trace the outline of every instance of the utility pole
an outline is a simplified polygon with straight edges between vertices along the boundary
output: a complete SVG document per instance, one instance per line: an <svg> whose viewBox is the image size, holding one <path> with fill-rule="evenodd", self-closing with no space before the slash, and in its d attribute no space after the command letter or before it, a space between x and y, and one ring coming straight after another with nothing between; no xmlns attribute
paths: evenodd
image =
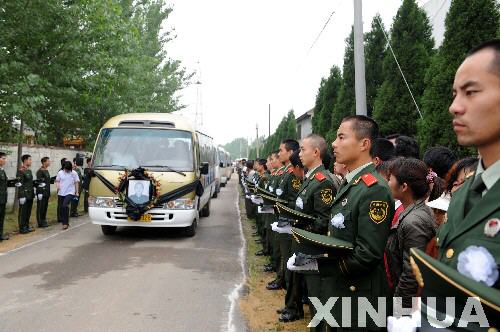
<svg viewBox="0 0 500 332"><path fill-rule="evenodd" d="M355 73L355 84L356 106L356 115L367 115L366 96L365 68L363 27L362 16L362 0L353 0L354 4L354 51Z"/></svg>
<svg viewBox="0 0 500 332"><path fill-rule="evenodd" d="M258 128L258 124L256 124L256 157L259 158L259 139Z"/></svg>
<svg viewBox="0 0 500 332"><path fill-rule="evenodd" d="M268 139L270 136L270 121L271 111L271 107L269 103L268 108Z"/></svg>

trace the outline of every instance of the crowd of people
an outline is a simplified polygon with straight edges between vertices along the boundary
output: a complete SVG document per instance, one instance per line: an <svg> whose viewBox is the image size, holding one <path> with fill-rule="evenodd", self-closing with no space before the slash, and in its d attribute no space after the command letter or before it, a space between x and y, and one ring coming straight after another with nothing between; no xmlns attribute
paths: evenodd
<svg viewBox="0 0 500 332"><path fill-rule="evenodd" d="M8 194L8 187L16 187L19 206L18 215L19 233L24 234L35 231L30 225L30 221L33 205L36 200L36 221L39 228L48 228L47 214L51 193L51 184L56 184L57 204L57 221L62 224L62 229L66 230L69 226L69 217L79 217L78 208L82 191L84 195L84 212L88 213L88 188L90 180L89 171L91 167L91 158L86 158L86 169L82 168L82 163L79 156L74 158L72 162L66 158L61 159L61 168L55 176L51 176L49 169L51 162L49 157L41 157L41 165L34 177L31 170L32 160L31 155L26 154L21 157L21 166L17 171L15 178L8 179L3 168L7 161L7 153L0 151L0 241L9 239L8 235L4 235L3 231Z"/></svg>
<svg viewBox="0 0 500 332"><path fill-rule="evenodd" d="M238 167L241 186L246 195L245 204L247 217L256 221L255 235L262 248L256 255L269 257L269 263L263 267L266 273L274 273L276 278L267 285L268 290L286 289L282 308L276 308L278 321L289 322L304 318L304 305L309 305L312 320L309 325L312 331L324 331L331 327L321 316L316 320L317 305L324 305L333 297L352 299L347 305L339 300L329 308L338 330L360 327L369 330L382 329L369 317L364 327L357 310L358 298L367 297L373 305L381 297L398 299L387 308L388 316L399 317L406 310L415 311L414 300L426 294L446 294L446 287L436 281L449 273L454 283L444 283L454 295L463 295L463 289L474 289L469 294L484 294L491 297L490 302L484 300L489 327L498 327L500 300L499 285L500 242L498 236L500 221L500 40L492 40L472 50L456 72L453 88L453 101L449 109L453 119L453 125L459 145L477 148L477 155L459 158L455 152L444 146L431 147L421 155L417 141L411 137L397 134L383 138L379 136L378 124L368 116L356 115L343 118L332 145L333 157L324 138L312 133L300 142L286 138L266 159L242 160ZM432 278L423 281L419 267L422 260L435 267ZM343 325L343 310L350 313L349 325ZM454 273L467 277L466 282L454 277Z"/></svg>

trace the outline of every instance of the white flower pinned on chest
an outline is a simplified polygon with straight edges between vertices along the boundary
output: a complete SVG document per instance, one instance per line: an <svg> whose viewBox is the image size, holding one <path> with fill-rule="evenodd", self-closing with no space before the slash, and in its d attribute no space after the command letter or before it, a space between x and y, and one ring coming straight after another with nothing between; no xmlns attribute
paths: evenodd
<svg viewBox="0 0 500 332"><path fill-rule="evenodd" d="M296 207L300 208L302 211L303 207L303 201L301 197L297 197L295 204L296 204Z"/></svg>
<svg viewBox="0 0 500 332"><path fill-rule="evenodd" d="M277 188L279 189L276 189L276 193L279 197L280 196L283 194L283 190L281 188Z"/></svg>
<svg viewBox="0 0 500 332"><path fill-rule="evenodd" d="M340 229L345 228L344 221L344 216L340 213L338 213L331 219L331 223L333 227Z"/></svg>
<svg viewBox="0 0 500 332"><path fill-rule="evenodd" d="M478 246L471 245L459 254L458 259L457 269L461 274L478 282L482 282L489 286L493 286L498 279L499 275L499 271L494 257L486 248Z"/></svg>
<svg viewBox="0 0 500 332"><path fill-rule="evenodd" d="M269 191L272 192L274 191L274 188L271 186L269 186Z"/></svg>

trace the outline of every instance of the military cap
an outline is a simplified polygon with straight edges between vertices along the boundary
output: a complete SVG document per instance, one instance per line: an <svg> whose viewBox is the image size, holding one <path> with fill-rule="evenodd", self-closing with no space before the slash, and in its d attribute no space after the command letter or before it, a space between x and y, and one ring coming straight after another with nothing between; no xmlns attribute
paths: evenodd
<svg viewBox="0 0 500 332"><path fill-rule="evenodd" d="M279 215L283 217L287 218L291 220L291 225L295 227L303 227L311 224L316 219L312 216L288 207L284 204L280 203L276 203L276 208Z"/></svg>
<svg viewBox="0 0 500 332"><path fill-rule="evenodd" d="M279 202L280 203L285 204L288 202L284 200L279 198L278 198L272 193L262 188L258 187L256 187L257 193L261 196L264 201L264 205L271 206L272 206Z"/></svg>
<svg viewBox="0 0 500 332"><path fill-rule="evenodd" d="M332 237L314 233L294 227L292 229L292 235L293 241L297 243L296 252L308 255L317 258L337 258L340 256L352 251L354 247L352 243Z"/></svg>
<svg viewBox="0 0 500 332"><path fill-rule="evenodd" d="M422 310L422 319L427 319L427 312L430 308L427 305L426 299L430 297L436 298L437 303L436 308L431 308L437 311L438 317L442 317L446 314L450 315L445 308L444 301L447 297L451 297L455 299L455 319L449 329L459 329L458 324L460 318L464 307L468 299L473 297L478 298L480 302L490 326L490 331L497 331L500 327L500 290L477 281L465 276L453 268L429 256L420 250L413 247L410 251L410 263L419 286L423 289L421 310ZM477 330L480 326L476 323L468 323L466 329L471 330Z"/></svg>

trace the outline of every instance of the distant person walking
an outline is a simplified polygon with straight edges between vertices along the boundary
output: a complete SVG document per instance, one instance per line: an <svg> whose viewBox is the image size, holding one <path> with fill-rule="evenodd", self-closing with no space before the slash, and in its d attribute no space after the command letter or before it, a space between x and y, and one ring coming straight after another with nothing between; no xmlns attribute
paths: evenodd
<svg viewBox="0 0 500 332"><path fill-rule="evenodd" d="M63 165L63 169L58 172L56 179L56 184L58 192L58 206L60 206L58 218L62 222L64 231L69 227L69 206L72 201L78 202L79 184L80 181L77 172L73 170L73 164L69 161L65 161Z"/></svg>

